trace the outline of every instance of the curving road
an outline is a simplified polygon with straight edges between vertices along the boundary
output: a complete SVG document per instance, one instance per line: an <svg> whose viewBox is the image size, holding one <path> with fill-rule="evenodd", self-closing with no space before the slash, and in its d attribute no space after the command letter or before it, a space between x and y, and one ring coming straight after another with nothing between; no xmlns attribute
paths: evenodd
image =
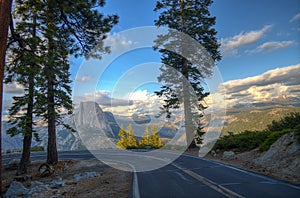
<svg viewBox="0 0 300 198"><path fill-rule="evenodd" d="M93 151L94 155L87 151L67 151L59 152L59 160L75 159L79 159L83 160L92 159L96 157L100 158L107 162L120 162L129 164L136 172L133 172L133 183L130 197L139 198L169 198L222 197L280 197L284 198L289 197L299 197L300 193L300 186L289 183L237 168L203 158L186 155L182 155L172 163L168 163L178 154L169 152L160 152L160 156L155 153L149 154L149 152L123 152L111 150L105 150L101 151ZM41 152L32 153L31 161L46 160L46 153ZM10 154L2 156L4 165L14 158L19 158L21 154ZM152 164L158 164L163 167L152 171ZM149 171L143 171L142 166L147 167Z"/></svg>

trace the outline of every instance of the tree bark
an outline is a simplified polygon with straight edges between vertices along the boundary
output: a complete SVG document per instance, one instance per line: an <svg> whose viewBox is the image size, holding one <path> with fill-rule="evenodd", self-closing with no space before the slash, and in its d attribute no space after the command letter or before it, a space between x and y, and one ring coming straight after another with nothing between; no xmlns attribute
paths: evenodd
<svg viewBox="0 0 300 198"><path fill-rule="evenodd" d="M23 143L23 149L19 167L18 168L17 175L27 173L27 168L30 162L31 147L33 128L33 117L34 101L35 83L34 85L35 74L33 73L29 73L28 92L28 102L27 106L26 123L26 129L24 134ZM34 13L32 35L33 38L37 37L36 36L36 13ZM36 68L36 63L33 62L31 65L32 68ZM31 50L35 51L36 49L36 45L33 45L33 49Z"/></svg>
<svg viewBox="0 0 300 198"><path fill-rule="evenodd" d="M12 4L12 0L0 0L0 118L2 121L2 108L3 88L3 82L4 76L5 60L7 44L8 30L10 22L10 16ZM2 198L2 132L1 123L0 126L0 195Z"/></svg>
<svg viewBox="0 0 300 198"><path fill-rule="evenodd" d="M57 163L58 161L58 157L56 141L56 129L55 122L56 124L55 111L54 96L53 81L52 83L53 79L52 72L50 71L48 75L48 93L47 97L48 109L48 137L47 156L47 163L53 165Z"/></svg>
<svg viewBox="0 0 300 198"><path fill-rule="evenodd" d="M191 102L190 93L189 89L190 85L188 82L189 77L188 64L188 63L186 59L184 59L182 63L182 73L183 77L182 81L184 110L185 122L186 137L187 147L190 148L195 148L196 146L194 139L195 135L195 127L193 121L193 117L191 107ZM181 31L184 35L185 31L185 21L183 16L184 12L184 0L180 0L180 8L181 14L180 19ZM181 42L182 54L184 54L184 50L188 49L188 45L185 41L184 38L181 38Z"/></svg>
<svg viewBox="0 0 300 198"><path fill-rule="evenodd" d="M17 175L27 173L27 168L30 162L30 157L31 147L33 128L33 115L34 95L34 76L30 76L29 79L29 85L28 92L29 90L28 96L28 100L26 120L26 129L24 134L23 143L23 147L22 154L19 167L18 168Z"/></svg>

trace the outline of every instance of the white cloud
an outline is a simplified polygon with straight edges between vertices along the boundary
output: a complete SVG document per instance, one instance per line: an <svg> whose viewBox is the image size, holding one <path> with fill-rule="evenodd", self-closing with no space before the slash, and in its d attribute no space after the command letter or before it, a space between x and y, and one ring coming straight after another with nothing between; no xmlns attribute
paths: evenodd
<svg viewBox="0 0 300 198"><path fill-rule="evenodd" d="M296 64L298 65L294 65L267 71L261 75L250 77L243 79L234 80L222 83L226 90L226 99L227 105L232 106L238 104L248 104L265 101L270 101L276 98L289 97L300 97L300 77L299 79L300 64Z"/></svg>
<svg viewBox="0 0 300 198"><path fill-rule="evenodd" d="M5 84L4 85L4 93L11 94L20 94L24 93L24 86L21 85L16 82L11 82L13 83Z"/></svg>
<svg viewBox="0 0 300 198"><path fill-rule="evenodd" d="M88 82L93 79L92 78L92 77L88 75L84 75L86 76L76 76L75 80L78 82L83 83Z"/></svg>
<svg viewBox="0 0 300 198"><path fill-rule="evenodd" d="M296 43L293 41L278 41L276 42L266 42L256 48L257 49L247 51L245 52L251 53L268 52L270 52L284 48L294 45Z"/></svg>
<svg viewBox="0 0 300 198"><path fill-rule="evenodd" d="M74 100L75 104L79 104L81 102L94 101L98 103L104 111L109 111L116 115L125 116L131 116L134 114L144 114L153 115L153 116L157 115L163 102L163 99L159 98L156 94L150 93L146 90L140 90L133 92L128 93L127 95L122 98L116 98L112 97L110 91L98 90L92 93L88 93L81 96L77 96Z"/></svg>
<svg viewBox="0 0 300 198"><path fill-rule="evenodd" d="M119 34L114 34L112 35L108 35L104 42L105 42L105 46L109 46L111 47L111 51L117 51L126 50L130 48L134 43L132 40L129 40L125 37Z"/></svg>
<svg viewBox="0 0 300 198"><path fill-rule="evenodd" d="M222 39L221 42L221 50L224 54L235 55L238 53L238 48L251 44L255 43L262 38L266 31L270 29L273 26L271 25L267 25L262 28L262 29L254 31L246 32L242 32L239 34L232 37Z"/></svg>
<svg viewBox="0 0 300 198"><path fill-rule="evenodd" d="M291 23L296 21L300 19L300 13L297 14L291 18L289 22Z"/></svg>
<svg viewBox="0 0 300 198"><path fill-rule="evenodd" d="M124 99L113 98L111 97L111 93L110 91L102 90L97 90L97 91L85 94L80 96L76 96L74 99L74 103L77 105L81 102L93 101L104 107L119 106L124 106L131 105L132 103L132 101Z"/></svg>

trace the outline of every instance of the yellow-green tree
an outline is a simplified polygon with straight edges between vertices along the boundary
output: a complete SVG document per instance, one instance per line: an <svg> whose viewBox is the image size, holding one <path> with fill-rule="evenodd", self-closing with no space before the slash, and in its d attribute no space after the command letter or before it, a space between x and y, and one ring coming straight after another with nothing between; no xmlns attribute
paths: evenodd
<svg viewBox="0 0 300 198"><path fill-rule="evenodd" d="M124 129L123 125L121 125L119 132L119 134L118 134L120 138L118 142L117 143L117 148L122 149L126 149L128 145L127 133L126 132Z"/></svg>
<svg viewBox="0 0 300 198"><path fill-rule="evenodd" d="M128 136L127 141L127 148L138 148L138 142L134 135L134 130L131 124L129 124L127 128L127 132Z"/></svg>
<svg viewBox="0 0 300 198"><path fill-rule="evenodd" d="M151 134L150 136L148 125L146 125L145 129L144 134L139 144L141 148L142 147L143 148L147 146L152 146L151 138Z"/></svg>
<svg viewBox="0 0 300 198"><path fill-rule="evenodd" d="M163 146L160 136L158 132L157 126L156 125L152 125L151 130L151 135L150 139L151 143L151 146L155 148L159 148Z"/></svg>

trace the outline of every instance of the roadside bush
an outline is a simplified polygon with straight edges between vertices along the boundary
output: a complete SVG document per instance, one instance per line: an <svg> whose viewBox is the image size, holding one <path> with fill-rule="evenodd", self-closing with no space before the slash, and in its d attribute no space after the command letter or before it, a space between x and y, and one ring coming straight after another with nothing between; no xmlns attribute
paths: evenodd
<svg viewBox="0 0 300 198"><path fill-rule="evenodd" d="M31 148L31 152L33 152L44 151L44 147L42 146L34 146L32 147Z"/></svg>
<svg viewBox="0 0 300 198"><path fill-rule="evenodd" d="M298 112L294 113L291 113L285 117L281 119L278 121L273 120L272 123L273 124L268 125L268 130L273 132L280 131L287 129L293 129L297 127L299 127L300 119L300 113Z"/></svg>
<svg viewBox="0 0 300 198"><path fill-rule="evenodd" d="M292 129L285 129L281 131L272 132L266 139L263 143L259 145L259 151L261 151L261 152L269 150L270 146L275 142L282 136L288 133L294 132L294 130Z"/></svg>
<svg viewBox="0 0 300 198"><path fill-rule="evenodd" d="M262 143L263 143L270 133L267 131L261 131L263 132L255 131L244 131L244 132L237 134L229 133L229 135L224 136L219 139L216 143L214 147L214 149L228 150L233 150L241 152L246 151L248 151L256 148Z"/></svg>

